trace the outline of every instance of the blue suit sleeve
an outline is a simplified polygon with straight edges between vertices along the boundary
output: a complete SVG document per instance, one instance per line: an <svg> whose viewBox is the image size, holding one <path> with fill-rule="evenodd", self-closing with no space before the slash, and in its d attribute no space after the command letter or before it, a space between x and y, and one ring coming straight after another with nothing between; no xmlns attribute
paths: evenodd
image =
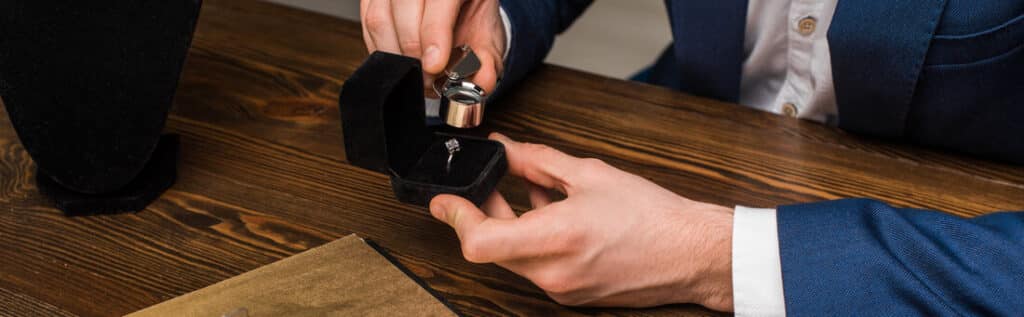
<svg viewBox="0 0 1024 317"><path fill-rule="evenodd" d="M591 4L593 0L500 0L501 6L505 11L510 21L512 37L501 81L493 96L497 98L524 80L528 73L541 64L553 45L555 36L568 28L577 17Z"/></svg>
<svg viewBox="0 0 1024 317"><path fill-rule="evenodd" d="M924 315L928 316L983 315L1000 316L1019 315L1024 309L1024 213L1003 212L967 219L934 211L893 208L883 203L866 199L851 199L810 204L778 207L779 244L787 314L797 315Z"/></svg>

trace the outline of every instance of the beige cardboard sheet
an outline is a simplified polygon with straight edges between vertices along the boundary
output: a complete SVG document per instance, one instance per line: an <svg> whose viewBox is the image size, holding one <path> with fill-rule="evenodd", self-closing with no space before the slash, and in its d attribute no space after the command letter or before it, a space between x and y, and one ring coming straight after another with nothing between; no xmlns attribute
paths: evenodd
<svg viewBox="0 0 1024 317"><path fill-rule="evenodd" d="M155 316L186 316L219 317L241 308L247 309L248 317L283 316L455 316L453 312L375 250L364 241L353 234L343 238L201 289L150 307L128 315L132 317Z"/></svg>

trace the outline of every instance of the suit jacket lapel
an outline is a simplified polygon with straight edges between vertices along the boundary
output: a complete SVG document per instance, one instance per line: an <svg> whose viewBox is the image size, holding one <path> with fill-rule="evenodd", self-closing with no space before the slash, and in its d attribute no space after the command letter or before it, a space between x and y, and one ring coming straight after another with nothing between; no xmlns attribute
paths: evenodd
<svg viewBox="0 0 1024 317"><path fill-rule="evenodd" d="M672 23L674 60L680 72L680 86L676 88L695 94L733 102L738 101L741 71L744 55L743 48L747 8L747 0L717 0L715 1L666 1Z"/></svg>
<svg viewBox="0 0 1024 317"><path fill-rule="evenodd" d="M944 10L946 0L839 0L828 35L836 97L839 109L839 124L842 128L858 132L888 137L903 137L906 118L919 76L934 33Z"/></svg>

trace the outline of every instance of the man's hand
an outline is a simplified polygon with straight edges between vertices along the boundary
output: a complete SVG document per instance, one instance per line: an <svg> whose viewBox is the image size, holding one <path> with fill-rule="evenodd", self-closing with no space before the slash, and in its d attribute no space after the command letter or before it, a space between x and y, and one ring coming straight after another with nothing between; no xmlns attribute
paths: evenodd
<svg viewBox="0 0 1024 317"><path fill-rule="evenodd" d="M732 209L693 201L677 195L641 177L621 171L599 160L576 158L542 145L515 142L499 134L492 134L491 138L502 142L506 148L511 174L524 178L531 183L529 190L533 210L518 217L499 193L494 193L480 209L465 199L451 195L441 195L432 200L430 207L433 216L453 227L459 237L464 257L474 263L495 263L529 279L560 303L570 305L641 307L675 303L697 303L716 310L729 311L733 310L731 265ZM566 195L566 199L553 202L545 188L558 190Z"/></svg>
<svg viewBox="0 0 1024 317"><path fill-rule="evenodd" d="M481 61L481 69L472 78L473 82L490 92L494 91L497 79L503 66L502 57L505 51L506 37L502 20L500 16L498 0L361 0L361 18L363 29L363 36L369 52L378 50L421 59L427 83L443 71L448 62L451 50L455 45L468 44Z"/></svg>

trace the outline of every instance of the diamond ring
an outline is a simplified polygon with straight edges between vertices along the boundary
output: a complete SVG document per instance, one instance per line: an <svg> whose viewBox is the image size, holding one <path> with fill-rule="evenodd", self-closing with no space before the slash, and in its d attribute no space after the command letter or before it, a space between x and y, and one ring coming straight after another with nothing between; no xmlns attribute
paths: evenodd
<svg viewBox="0 0 1024 317"><path fill-rule="evenodd" d="M448 156L446 166L446 173L450 172L451 166L454 156L456 152L460 151L460 145L456 138L451 138L444 143L449 155Z"/></svg>

